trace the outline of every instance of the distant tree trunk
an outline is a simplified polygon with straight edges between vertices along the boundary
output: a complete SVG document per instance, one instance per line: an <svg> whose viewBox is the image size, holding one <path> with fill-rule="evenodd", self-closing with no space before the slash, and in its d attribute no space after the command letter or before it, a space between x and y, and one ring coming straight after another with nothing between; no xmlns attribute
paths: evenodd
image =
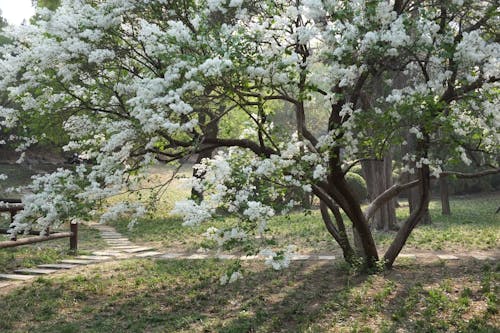
<svg viewBox="0 0 500 333"><path fill-rule="evenodd" d="M392 172L392 161L391 154L389 152L382 161L370 160L364 161L361 163L364 176L367 183L367 187L370 201L372 201L382 193L393 185ZM394 230L397 228L397 222L395 208L396 208L395 199L390 200L377 211L372 219L371 224L372 228L385 231Z"/></svg>
<svg viewBox="0 0 500 333"><path fill-rule="evenodd" d="M441 175L439 179L440 189L440 194L442 210L442 215L451 215L451 212L449 198L449 189L448 185L447 176L445 175Z"/></svg>
<svg viewBox="0 0 500 333"><path fill-rule="evenodd" d="M218 120L214 120L210 118L203 128L203 133L206 138L216 138L219 131L219 127ZM198 154L196 161L196 164L199 164L203 159L207 158L211 158L215 149L215 148L208 149L203 147ZM191 199L200 203L203 199L203 193L192 187L191 194ZM208 115L204 113L200 113L200 123L205 123ZM193 167L193 177L198 178L203 178L205 174L197 174L195 169Z"/></svg>
<svg viewBox="0 0 500 333"><path fill-rule="evenodd" d="M420 205L420 201L423 196L421 187L416 187L408 191L408 197L409 211L411 215ZM410 166L416 172L412 174L406 173L402 176L406 183L418 179L416 166L414 162L409 162ZM431 218L427 207L425 207L424 211L419 215L420 219L418 222L420 224L431 224ZM408 133L407 138L407 151L415 151L416 143L416 139L415 135Z"/></svg>

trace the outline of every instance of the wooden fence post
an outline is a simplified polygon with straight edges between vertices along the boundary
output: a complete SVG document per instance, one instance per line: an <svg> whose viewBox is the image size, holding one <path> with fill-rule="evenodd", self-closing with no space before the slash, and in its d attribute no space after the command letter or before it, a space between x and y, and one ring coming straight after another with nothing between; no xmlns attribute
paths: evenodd
<svg viewBox="0 0 500 333"><path fill-rule="evenodd" d="M70 238L70 251L76 253L77 249L78 237L78 223L70 223L70 230L72 234Z"/></svg>
<svg viewBox="0 0 500 333"><path fill-rule="evenodd" d="M17 211L16 210L12 210L10 211L11 221L11 226L13 225L14 221L14 217L17 213ZM17 239L17 233L12 233L10 239L12 241L16 241Z"/></svg>

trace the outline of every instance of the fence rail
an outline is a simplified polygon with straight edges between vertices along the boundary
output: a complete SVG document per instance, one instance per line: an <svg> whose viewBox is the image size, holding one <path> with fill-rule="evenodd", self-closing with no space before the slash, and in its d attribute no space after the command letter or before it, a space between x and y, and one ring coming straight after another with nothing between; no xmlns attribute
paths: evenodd
<svg viewBox="0 0 500 333"><path fill-rule="evenodd" d="M0 242L0 249L42 242L48 241L56 239L69 237L70 243L70 251L76 252L78 244L78 224L70 224L70 232L50 232L48 228L44 232L33 230L28 231L27 234L32 235L38 235L38 237L28 237L17 240L17 234L12 234L8 233L9 229L0 228L0 234L9 234L10 234L10 241L6 241ZM15 215L20 211L24 209L24 206L21 200L17 199L4 199L0 198L0 202L4 203L0 207L0 212L9 212L11 223L13 223Z"/></svg>

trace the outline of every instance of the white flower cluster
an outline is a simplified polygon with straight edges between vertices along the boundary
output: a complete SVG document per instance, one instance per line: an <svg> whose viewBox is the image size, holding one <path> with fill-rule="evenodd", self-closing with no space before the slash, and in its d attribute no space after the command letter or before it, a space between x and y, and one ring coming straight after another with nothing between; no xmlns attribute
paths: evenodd
<svg viewBox="0 0 500 333"><path fill-rule="evenodd" d="M270 249L265 249L261 250L259 254L265 258L265 264L271 267L275 270L280 270L288 267L290 263L292 255L296 252L296 247L290 244L284 251L280 251L276 252Z"/></svg>

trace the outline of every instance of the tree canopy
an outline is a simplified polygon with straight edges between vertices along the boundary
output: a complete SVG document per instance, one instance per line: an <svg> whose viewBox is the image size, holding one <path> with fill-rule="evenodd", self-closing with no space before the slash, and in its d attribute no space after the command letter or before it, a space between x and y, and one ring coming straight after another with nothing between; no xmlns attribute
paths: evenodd
<svg viewBox="0 0 500 333"><path fill-rule="evenodd" d="M240 217L239 224L227 230L211 229L207 234L222 244L246 240L265 231L267 219L277 213L285 213L296 204L287 194L299 190L319 198L326 228L341 247L348 262L356 255L348 238L346 225L340 211L346 214L361 240L361 254L371 267L380 259L368 222L378 207L403 189L418 185L423 190L419 208L404 222L383 259L389 268L429 203L429 178L448 172L444 167L451 158L469 163L474 159L496 171L500 137L499 84L498 1L441 0L437 1L328 1L155 0L145 1L121 0L92 1L66 0L54 11L40 8L36 22L13 30L10 36L15 42L3 48L0 66L1 87L19 107L0 109L0 127L11 127L31 113L64 116L64 127L71 139L64 149L85 154L96 163L37 177L24 201L27 209L16 217L15 231L21 231L35 223L45 226L96 214L95 203L135 186L136 175L158 160L169 163L217 147L220 152L196 167L200 176L192 185L205 193L202 201L182 201L174 211L183 215L188 226L204 222L222 209ZM407 184L398 184L380 195L365 210L346 181L348 169L363 159L380 159L391 144L405 144L400 132L407 128L417 139L416 147L404 157L407 172L418 174L417 180ZM269 121L278 101L293 111L294 133L290 133ZM139 217L145 210L135 203L119 203L103 214L107 219L125 211ZM216 137L207 135L207 129L213 121L238 122L243 131L220 131ZM274 268L288 265L287 251L280 252L264 250ZM310 113L326 120L311 127Z"/></svg>

